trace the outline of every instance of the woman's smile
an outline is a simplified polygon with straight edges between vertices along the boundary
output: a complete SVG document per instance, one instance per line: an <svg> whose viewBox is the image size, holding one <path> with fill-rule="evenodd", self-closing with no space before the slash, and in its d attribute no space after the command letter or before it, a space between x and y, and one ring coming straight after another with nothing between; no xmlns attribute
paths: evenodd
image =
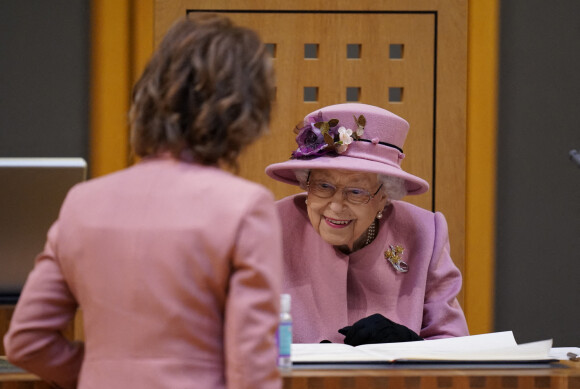
<svg viewBox="0 0 580 389"><path fill-rule="evenodd" d="M349 225L354 220L342 219L336 219L323 216L323 217L327 224L333 228L343 228Z"/></svg>

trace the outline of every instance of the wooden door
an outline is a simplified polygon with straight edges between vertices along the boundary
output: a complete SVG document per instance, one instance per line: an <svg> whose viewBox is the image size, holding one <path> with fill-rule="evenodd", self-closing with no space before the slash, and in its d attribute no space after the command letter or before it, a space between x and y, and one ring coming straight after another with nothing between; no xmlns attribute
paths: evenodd
<svg viewBox="0 0 580 389"><path fill-rule="evenodd" d="M155 40L157 44L172 23L179 18L193 13L214 12L225 14L238 24L250 27L258 32L271 51L276 72L277 95L269 134L250 147L240 160L240 175L270 188L278 199L297 192L299 188L275 181L264 175L266 165L288 159L292 150L296 148L292 128L308 113L326 105L355 101L380 106L409 120L410 130L404 149L406 155L402 165L405 170L427 180L432 188L421 196L409 196L404 199L429 210L444 212L449 224L452 256L460 271L464 269L465 228L466 46L466 2L457 0L439 1L379 1L337 2L296 0L291 2L236 0L155 0Z"/></svg>

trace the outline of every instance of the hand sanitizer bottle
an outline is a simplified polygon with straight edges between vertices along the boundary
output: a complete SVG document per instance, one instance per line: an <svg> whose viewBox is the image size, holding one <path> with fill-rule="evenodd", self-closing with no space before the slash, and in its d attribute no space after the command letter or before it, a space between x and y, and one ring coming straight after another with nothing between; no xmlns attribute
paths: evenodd
<svg viewBox="0 0 580 389"><path fill-rule="evenodd" d="M288 294L281 294L280 321L277 334L278 354L278 367L282 369L290 369L292 366L291 355L292 333L292 320L290 312L291 300L291 296Z"/></svg>

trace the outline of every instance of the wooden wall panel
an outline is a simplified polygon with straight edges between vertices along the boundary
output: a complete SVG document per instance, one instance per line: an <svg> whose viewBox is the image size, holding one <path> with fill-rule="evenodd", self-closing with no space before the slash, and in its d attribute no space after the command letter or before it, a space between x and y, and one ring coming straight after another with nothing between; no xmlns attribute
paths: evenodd
<svg viewBox="0 0 580 389"><path fill-rule="evenodd" d="M91 64L90 81L91 85L90 134L91 142L89 168L91 177L96 177L125 168L134 162L130 149L128 114L132 86L140 75L153 50L153 0L91 0Z"/></svg>
<svg viewBox="0 0 580 389"><path fill-rule="evenodd" d="M90 138L91 145L90 150L89 176L94 177L115 171L126 167L129 162L128 130L127 113L129 106L129 94L131 82L130 76L132 64L129 45L131 34L129 21L131 13L130 0L107 1L103 0L92 0L91 5L91 49Z"/></svg>
<svg viewBox="0 0 580 389"><path fill-rule="evenodd" d="M286 2L276 1L213 0L209 1L180 0L155 0L155 39L157 43L173 22L188 12L224 12L239 22L257 30L266 42L270 39L276 39L292 47L276 50L282 55L275 59L278 76L278 96L272 124L272 134L252 147L242 160L243 165L242 176L262 183L271 189L278 198L297 191L293 188L267 179L262 173L265 165L287 158L295 146L292 134L287 129L305 114L323 105L345 102L343 82L368 82L371 87L362 89L361 102L382 106L406 118L412 126L404 149L408 157L403 162L403 168L428 180L433 185L429 193L417 198L410 196L405 199L428 209L443 212L448 220L453 259L462 272L465 268L466 130L467 35L467 1L362 1L356 2L338 1L331 3L319 0ZM369 73L348 71L351 64L344 67L338 66L340 48L336 44L343 44L352 36L361 37L368 45L393 39L410 43L408 49L409 61L403 59L399 64L375 60ZM319 37L333 52L320 52L321 59L326 60L335 55L325 72L302 63L300 48L304 40ZM321 90L326 90L316 103L302 103L301 87L308 83L318 82ZM380 98L388 93L388 81L404 84L403 102L397 104L386 103ZM288 15L298 15L301 17L285 22L279 21ZM415 54L419 57L414 65L411 60ZM270 142L277 143L275 147L266 147ZM285 130L287 135L283 140L279 140ZM463 303L463 292L458 299Z"/></svg>
<svg viewBox="0 0 580 389"><path fill-rule="evenodd" d="M468 60L469 75L468 82L468 121L466 190L468 194L466 206L466 267L463 274L467 282L465 288L466 313L470 330L473 334L493 331L494 287L496 204L495 197L496 181L497 115L499 24L499 0L488 0L484 2L474 0L470 2L469 21L470 26Z"/></svg>
<svg viewBox="0 0 580 389"><path fill-rule="evenodd" d="M294 126L308 113L324 106L347 101L346 92L347 87L360 88L360 102L377 105L388 109L408 119L412 129L405 147L406 159L402 162L405 169L431 182L433 174L433 148L434 96L433 92L434 56L433 38L435 25L433 14L349 13L331 13L227 12L228 17L240 25L255 26L264 41L276 47L274 60L277 82L277 94L270 134L251 146L240 160L241 170L239 175L270 188L278 199L297 192L298 188L272 180L264 174L264 169L267 165L288 159L292 150L296 148ZM409 196L408 200L429 209L433 208L432 196L430 192L420 196ZM402 59L389 59L389 44L399 44L404 46ZM389 102L389 87L399 87L403 89L403 98L401 102ZM318 87L318 97L316 102L304 101L304 87ZM361 56L357 59L347 58L347 48L349 44L360 45ZM305 58L305 44L318 45L318 58ZM341 34L329 34L328 31L341 31Z"/></svg>

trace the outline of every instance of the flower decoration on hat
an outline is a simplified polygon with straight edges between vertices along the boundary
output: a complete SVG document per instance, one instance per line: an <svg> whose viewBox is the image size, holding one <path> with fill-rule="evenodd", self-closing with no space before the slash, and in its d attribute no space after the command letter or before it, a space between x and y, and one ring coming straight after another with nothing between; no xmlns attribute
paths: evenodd
<svg viewBox="0 0 580 389"><path fill-rule="evenodd" d="M294 131L297 135L296 140L298 147L292 154L291 158L296 159L308 158L321 156L330 153L340 154L345 152L353 141L358 140L364 133L364 128L366 124L366 119L362 114L359 117L353 116L356 127L354 130L339 124L339 119L323 120L321 111L316 115L308 118L295 127Z"/></svg>

